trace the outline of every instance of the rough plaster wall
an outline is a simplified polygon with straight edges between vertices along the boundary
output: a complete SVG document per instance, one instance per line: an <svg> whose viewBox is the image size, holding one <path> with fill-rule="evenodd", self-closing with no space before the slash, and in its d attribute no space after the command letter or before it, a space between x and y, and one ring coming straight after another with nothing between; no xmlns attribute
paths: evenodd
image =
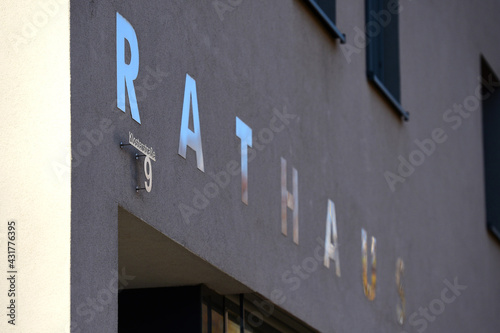
<svg viewBox="0 0 500 333"><path fill-rule="evenodd" d="M444 112L475 92L481 52L499 73L498 22L492 13L499 6L491 0L478 7L474 1L404 1L400 20L402 103L411 113L411 122L402 124L389 105L366 80L364 49L348 63L341 49L301 0L273 1L244 1L220 20L211 2L185 1L119 1L75 1L72 10L72 146L75 151L87 138L83 131L98 130L104 118L111 126L73 170L72 233L72 318L84 332L107 332L116 330L116 297L93 316L76 311L82 303L105 294L117 265L117 208L118 204L267 298L277 289L285 292L284 308L323 332L398 332L415 330L408 322L402 327L396 323L396 306L399 300L395 283L395 266L398 256L406 262L404 280L408 316L440 296L446 279L468 285L468 289L427 327L427 332L495 332L499 324L499 245L485 230L480 112L473 112L456 131L442 119ZM260 130L269 126L273 108L285 108L299 119L284 127L249 166L249 206L241 204L239 176L234 178L207 207L185 224L179 211L179 203L192 204L195 188L200 190L213 179L208 175L223 170L231 159L239 162L239 141L234 134L236 115L252 127L256 141ZM169 73L139 101L142 126L116 108L115 11L129 20L138 35L141 63L136 85L142 86L151 69ZM318 236L323 240L328 198L336 201L342 278L320 265L295 291L281 276L314 254ZM197 170L195 154L189 150L185 161L177 153L186 72L196 79L206 173ZM289 185L291 189L291 166L299 171L300 246L280 233L280 156L288 160ZM393 193L384 178L384 171L397 171L399 154L406 158L417 148L413 140L429 138L435 128L442 128L449 138ZM152 192L136 194L134 188L142 178L142 165L133 159L132 149L119 150L118 143L127 139L129 131L156 150L158 160L153 163L154 182ZM377 239L377 297L371 303L363 295L361 275L361 228ZM352 44L358 27L364 28L364 1L337 1L338 25Z"/></svg>

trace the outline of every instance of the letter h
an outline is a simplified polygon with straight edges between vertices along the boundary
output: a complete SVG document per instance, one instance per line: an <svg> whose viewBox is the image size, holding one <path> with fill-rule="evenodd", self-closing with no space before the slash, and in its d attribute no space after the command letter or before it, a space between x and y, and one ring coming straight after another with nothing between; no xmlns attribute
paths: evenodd
<svg viewBox="0 0 500 333"><path fill-rule="evenodd" d="M293 167L293 177L292 181L293 185L293 194L287 190L287 163L285 159L281 157L281 219L282 233L287 237L287 208L291 209L293 212L293 241L297 244L299 244L299 218L298 195L298 174L297 170Z"/></svg>

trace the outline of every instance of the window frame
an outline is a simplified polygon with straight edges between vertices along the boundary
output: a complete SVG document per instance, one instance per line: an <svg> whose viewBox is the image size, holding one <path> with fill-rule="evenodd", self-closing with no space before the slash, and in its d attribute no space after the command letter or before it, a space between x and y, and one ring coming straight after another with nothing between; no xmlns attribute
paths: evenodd
<svg viewBox="0 0 500 333"><path fill-rule="evenodd" d="M335 17L332 19L315 0L304 0L310 5L308 6L312 7L321 18L328 28L334 35L334 37L340 40L341 44L345 44L346 42L346 35L340 31L336 25L336 17ZM335 2L334 6L336 7L336 0L330 0ZM335 16L336 16L336 10L335 11Z"/></svg>
<svg viewBox="0 0 500 333"><path fill-rule="evenodd" d="M221 295L204 285L201 285L201 299L200 307L206 306L207 312L207 324L211 326L211 311L213 310L224 317L224 329L227 331L229 324L229 320L239 325L241 332L272 332L295 333L301 332L308 333L319 333L319 332L283 310L261 296L254 293L225 295ZM261 321L256 326L252 325L250 318ZM200 313L203 313L203 309L200 309ZM267 304L263 308L262 304ZM206 331L210 332L212 330L208 329Z"/></svg>
<svg viewBox="0 0 500 333"><path fill-rule="evenodd" d="M491 117L492 112L500 112L497 107L500 102L500 90L497 88L492 91L485 86L485 82L493 81L497 84L500 80L486 59L481 55L481 111L482 133L484 185L485 213L486 226L490 233L500 242L500 211L496 208L500 199L496 189L500 183L500 177L496 177L499 157L496 147L500 139L497 133L497 128L500 123L500 117ZM482 96L486 96L485 92L489 94L486 98Z"/></svg>
<svg viewBox="0 0 500 333"><path fill-rule="evenodd" d="M379 13L381 10L376 11L381 7L384 9L386 0L365 0L365 18L366 40L366 62L367 78L384 96L389 103L393 106L396 111L405 121L409 121L409 112L404 109L401 104L401 101L397 99L384 83L382 78L376 74L375 63L377 59L377 53L384 50L382 45L376 46L375 38L384 38L384 29L388 29L369 16L372 12ZM381 30L376 36L372 36L368 31L368 24L373 21L378 23ZM399 53L400 46L399 33L399 13L395 14L390 14L396 17L397 21L398 37L397 46L397 52ZM397 66L398 76L400 75L400 61L398 56ZM376 1L380 2L383 1L383 7ZM400 90L401 85L398 81L399 88ZM382 50L376 48L378 47L382 48ZM380 61L383 61L382 56Z"/></svg>

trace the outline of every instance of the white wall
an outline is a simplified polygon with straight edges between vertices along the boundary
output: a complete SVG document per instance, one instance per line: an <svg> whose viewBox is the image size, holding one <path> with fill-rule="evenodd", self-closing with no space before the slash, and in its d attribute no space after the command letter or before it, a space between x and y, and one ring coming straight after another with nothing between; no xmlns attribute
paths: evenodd
<svg viewBox="0 0 500 333"><path fill-rule="evenodd" d="M1 149L0 157L0 280L0 332L70 332L70 200L71 188L69 168L71 161L63 163L70 150L70 66L69 43L69 0L17 0L0 2L0 29L1 33L0 60L0 104L1 111L0 134ZM9 300L7 296L7 223L11 218L17 223L16 262L18 271L16 285L16 328L7 323L6 310ZM56 173L55 165L60 168Z"/></svg>

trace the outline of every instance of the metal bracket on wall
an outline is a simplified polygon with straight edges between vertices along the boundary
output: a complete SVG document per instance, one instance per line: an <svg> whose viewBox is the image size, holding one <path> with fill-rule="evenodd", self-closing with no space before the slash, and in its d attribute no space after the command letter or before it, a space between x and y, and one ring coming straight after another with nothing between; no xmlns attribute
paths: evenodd
<svg viewBox="0 0 500 333"><path fill-rule="evenodd" d="M145 169L147 164L149 164L149 176L146 172L146 177L150 182L151 185L150 177L151 177L150 173L152 172L151 169L151 160L148 158L144 161L145 165ZM146 185L146 187L142 187L138 186L135 187L135 191L138 193L140 191L145 190L148 192L152 191L151 190L151 186L150 185ZM137 160L147 157L147 156L148 155L144 154L135 153L134 159ZM120 141L120 149L123 149L123 147L128 146L132 146L137 149L136 147L129 143L123 143L123 141Z"/></svg>
<svg viewBox="0 0 500 333"><path fill-rule="evenodd" d="M124 146L129 146L132 144L126 144L121 141L120 144L120 149L123 149Z"/></svg>
<svg viewBox="0 0 500 333"><path fill-rule="evenodd" d="M144 187L140 188L142 187L136 186L136 192L138 192L142 190L146 190L146 188Z"/></svg>

